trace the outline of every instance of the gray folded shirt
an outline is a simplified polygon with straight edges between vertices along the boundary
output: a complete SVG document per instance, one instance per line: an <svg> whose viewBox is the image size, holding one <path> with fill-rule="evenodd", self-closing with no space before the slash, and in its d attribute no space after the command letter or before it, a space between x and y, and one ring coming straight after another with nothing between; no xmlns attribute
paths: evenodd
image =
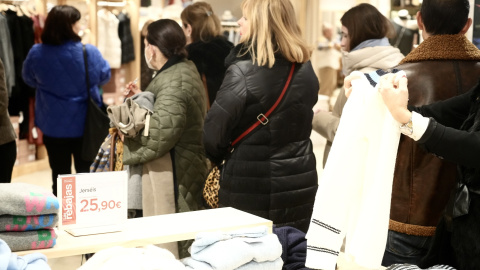
<svg viewBox="0 0 480 270"><path fill-rule="evenodd" d="M36 216L38 215L59 214L59 202L52 192L40 186L24 183L5 183L0 185L0 215Z"/></svg>

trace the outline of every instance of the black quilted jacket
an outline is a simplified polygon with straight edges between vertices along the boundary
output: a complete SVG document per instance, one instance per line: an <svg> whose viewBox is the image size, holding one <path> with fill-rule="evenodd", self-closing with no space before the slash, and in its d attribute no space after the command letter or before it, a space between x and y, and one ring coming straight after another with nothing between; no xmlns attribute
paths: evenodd
<svg viewBox="0 0 480 270"><path fill-rule="evenodd" d="M297 64L291 84L280 104L272 114L267 125L262 126L247 136L237 145L232 154L228 149L231 142L254 122L259 112L266 112L277 100L287 79L291 64L282 57L277 57L274 67L270 68L253 65L249 56L237 57L240 44L231 53L226 61L229 65L222 85L215 101L207 115L204 128L204 142L207 155L213 162L218 163L226 159L220 182L219 201L220 206L230 206L271 220L278 226L288 225L307 232L317 188L316 162L310 139L313 113L312 108L316 102L319 85L310 62Z"/></svg>

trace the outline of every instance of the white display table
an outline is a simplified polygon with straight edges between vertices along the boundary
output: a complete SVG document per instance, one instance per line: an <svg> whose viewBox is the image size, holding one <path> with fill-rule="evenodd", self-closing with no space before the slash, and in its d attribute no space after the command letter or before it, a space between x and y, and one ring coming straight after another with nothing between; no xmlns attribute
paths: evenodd
<svg viewBox="0 0 480 270"><path fill-rule="evenodd" d="M122 232L117 232L84 236L75 237L62 230L58 230L58 236L54 248L14 252L20 256L37 252L43 253L49 258L56 258L97 252L101 250L115 246L130 247L137 247L152 244L158 244L185 240L194 239L197 233L208 231L230 231L244 228L264 225L268 227L271 234L272 230L272 221L239 210L229 207L222 208L148 217L132 219L128 219Z"/></svg>

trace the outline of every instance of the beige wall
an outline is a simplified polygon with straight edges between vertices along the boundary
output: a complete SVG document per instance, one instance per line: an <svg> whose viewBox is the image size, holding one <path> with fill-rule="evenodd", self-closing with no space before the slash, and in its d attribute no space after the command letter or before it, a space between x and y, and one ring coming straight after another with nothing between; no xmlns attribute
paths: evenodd
<svg viewBox="0 0 480 270"><path fill-rule="evenodd" d="M201 0L210 3L214 11L221 20L221 16L225 10L230 10L234 16L238 19L242 16L241 8L240 8L242 0L227 0L229 1L223 0Z"/></svg>

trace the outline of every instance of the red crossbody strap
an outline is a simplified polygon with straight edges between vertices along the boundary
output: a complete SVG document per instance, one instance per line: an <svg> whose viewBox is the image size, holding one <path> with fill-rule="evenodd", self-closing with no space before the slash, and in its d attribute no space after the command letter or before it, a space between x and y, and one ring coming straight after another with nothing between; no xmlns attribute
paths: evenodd
<svg viewBox="0 0 480 270"><path fill-rule="evenodd" d="M292 63L288 78L282 91L276 102L273 105L265 114L261 114L257 116L258 121L257 121L250 127L242 133L239 137L234 140L231 144L232 147L248 134L258 126L261 124L266 125L268 122L268 117L275 109L281 101L283 97L284 96L293 76L295 65L296 64Z"/></svg>

